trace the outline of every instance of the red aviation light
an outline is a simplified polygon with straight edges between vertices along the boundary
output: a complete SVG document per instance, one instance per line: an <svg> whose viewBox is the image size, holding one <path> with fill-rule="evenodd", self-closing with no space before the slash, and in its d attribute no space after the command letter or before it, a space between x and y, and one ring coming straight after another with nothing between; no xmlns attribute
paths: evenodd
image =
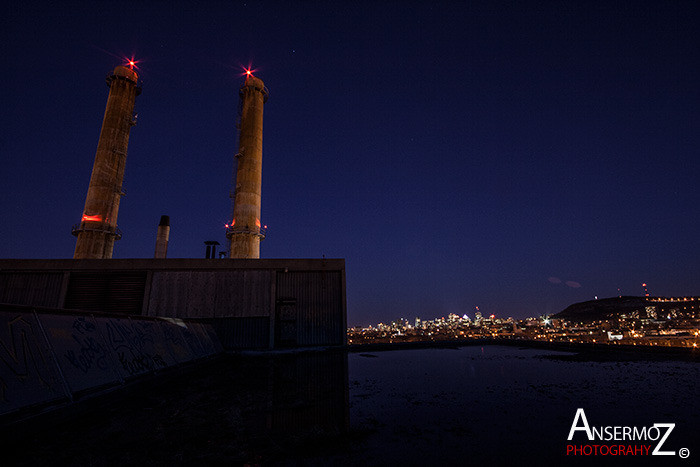
<svg viewBox="0 0 700 467"><path fill-rule="evenodd" d="M242 66L243 72L244 70L243 76L247 77L246 78L254 76L254 74L257 70L252 68L252 64L249 63L248 67Z"/></svg>
<svg viewBox="0 0 700 467"><path fill-rule="evenodd" d="M130 57L122 57L125 62L124 66L127 66L132 70L136 69L137 71L139 68L137 64L141 61L140 60L136 60L133 55L129 58Z"/></svg>
<svg viewBox="0 0 700 467"><path fill-rule="evenodd" d="M261 226L260 220L258 219L256 219L255 223L256 227L260 228Z"/></svg>
<svg viewBox="0 0 700 467"><path fill-rule="evenodd" d="M102 216L98 215L94 215L90 216L86 215L83 215L82 220L82 221L95 222L101 222L102 220Z"/></svg>
<svg viewBox="0 0 700 467"><path fill-rule="evenodd" d="M235 219L233 219L230 225L232 227L234 226L236 222Z"/></svg>

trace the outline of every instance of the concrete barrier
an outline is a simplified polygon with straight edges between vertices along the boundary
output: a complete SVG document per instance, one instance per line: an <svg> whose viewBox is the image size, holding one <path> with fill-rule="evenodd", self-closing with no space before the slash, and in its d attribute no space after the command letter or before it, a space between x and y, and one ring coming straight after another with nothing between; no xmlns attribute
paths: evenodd
<svg viewBox="0 0 700 467"><path fill-rule="evenodd" d="M0 313L0 414L27 407L70 400L70 396L35 314L22 312Z"/></svg>
<svg viewBox="0 0 700 467"><path fill-rule="evenodd" d="M37 310L28 307L0 306L0 417L25 412L32 413L80 398L86 393L122 384L128 380L183 363L207 357L222 352L222 346L210 325L180 320L90 313Z"/></svg>
<svg viewBox="0 0 700 467"><path fill-rule="evenodd" d="M102 386L120 384L122 380L102 336L98 330L95 320L92 316L48 315L40 315L43 327L56 358L71 392L75 393L90 388Z"/></svg>
<svg viewBox="0 0 700 467"><path fill-rule="evenodd" d="M116 360L116 367L122 377L126 379L154 371L158 369L168 367L161 355L145 353L146 341L153 341L155 336L145 334L134 328L129 318L116 318L96 317L97 327L105 338L107 347Z"/></svg>
<svg viewBox="0 0 700 467"><path fill-rule="evenodd" d="M138 335L145 336L141 341L141 348L142 352L149 356L156 365L160 367L170 367L178 364L178 362L174 357L167 343L159 322L156 321L132 319L132 325Z"/></svg>
<svg viewBox="0 0 700 467"><path fill-rule="evenodd" d="M225 352L223 346L215 330L212 325L207 323L202 324L203 329L207 332L210 341L214 347L214 354Z"/></svg>
<svg viewBox="0 0 700 467"><path fill-rule="evenodd" d="M164 338L164 340L174 359L179 363L189 361L196 358L191 348L182 333L181 329L187 325L182 320L175 318L164 318L158 323Z"/></svg>
<svg viewBox="0 0 700 467"><path fill-rule="evenodd" d="M203 324L195 322L188 323L188 328L194 333L198 340L202 349L204 356L210 356L216 353L215 348L208 333Z"/></svg>
<svg viewBox="0 0 700 467"><path fill-rule="evenodd" d="M196 323L189 323L180 328L180 333L181 332L187 344L190 348L195 359L202 358L207 356L206 352L200 341L198 336L194 328Z"/></svg>

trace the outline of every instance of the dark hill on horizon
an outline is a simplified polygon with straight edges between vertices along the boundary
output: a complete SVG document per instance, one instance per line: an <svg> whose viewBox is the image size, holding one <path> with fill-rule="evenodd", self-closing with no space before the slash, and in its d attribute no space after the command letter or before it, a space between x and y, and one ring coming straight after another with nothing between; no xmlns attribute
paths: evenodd
<svg viewBox="0 0 700 467"><path fill-rule="evenodd" d="M593 300L572 304L562 311L552 316L552 318L579 321L604 320L618 317L622 314L629 315L635 312L644 312L644 316L646 316L645 308L648 304L646 297L630 296L625 296L621 297L617 297Z"/></svg>
<svg viewBox="0 0 700 467"><path fill-rule="evenodd" d="M654 297L624 296L587 301L573 304L551 317L555 319L564 319L572 321L589 321L622 318L648 318L652 319L668 317L679 318L697 316L700 306L700 297L686 297L678 298Z"/></svg>

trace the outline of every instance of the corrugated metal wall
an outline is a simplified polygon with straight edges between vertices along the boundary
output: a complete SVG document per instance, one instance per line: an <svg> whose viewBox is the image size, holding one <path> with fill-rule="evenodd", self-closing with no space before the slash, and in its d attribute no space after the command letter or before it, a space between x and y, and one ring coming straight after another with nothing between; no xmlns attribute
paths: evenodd
<svg viewBox="0 0 700 467"><path fill-rule="evenodd" d="M138 315L142 313L144 294L147 276L146 271L92 272L71 272L63 308L93 311L98 311Z"/></svg>
<svg viewBox="0 0 700 467"><path fill-rule="evenodd" d="M277 273L276 292L277 297L275 330L276 336L275 345L281 347L294 346L343 345L346 330L343 320L342 285L341 271L291 271Z"/></svg>
<svg viewBox="0 0 700 467"><path fill-rule="evenodd" d="M341 345L345 343L344 263L337 260L329 266L322 260L262 260L258 263L229 263L222 261L202 263L209 260L108 260L102 263L47 260L33 265L33 260L18 260L17 264L26 270L17 270L13 261L0 259L6 263L0 275L0 302L27 305L174 318L228 318L219 325L226 348L262 348L270 346L272 336L276 347ZM55 263L49 269L45 263Z"/></svg>
<svg viewBox="0 0 700 467"><path fill-rule="evenodd" d="M151 316L182 317L234 317L269 316L272 308L272 277L275 271L248 269L244 270L183 271L153 271L147 314Z"/></svg>
<svg viewBox="0 0 700 467"><path fill-rule="evenodd" d="M0 303L6 303L22 305L53 307L59 307L63 305L59 303L60 299L63 276L63 272L2 272L0 275Z"/></svg>

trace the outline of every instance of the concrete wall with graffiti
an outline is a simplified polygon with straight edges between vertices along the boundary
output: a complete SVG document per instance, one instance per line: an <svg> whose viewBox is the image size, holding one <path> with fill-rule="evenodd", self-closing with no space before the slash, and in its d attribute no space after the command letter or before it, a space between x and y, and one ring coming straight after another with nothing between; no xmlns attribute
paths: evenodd
<svg viewBox="0 0 700 467"><path fill-rule="evenodd" d="M26 307L0 306L0 417L29 413L72 402L89 393L121 385L132 379L184 363L208 357L222 352L221 344L211 325L177 319L159 318L41 310Z"/></svg>

